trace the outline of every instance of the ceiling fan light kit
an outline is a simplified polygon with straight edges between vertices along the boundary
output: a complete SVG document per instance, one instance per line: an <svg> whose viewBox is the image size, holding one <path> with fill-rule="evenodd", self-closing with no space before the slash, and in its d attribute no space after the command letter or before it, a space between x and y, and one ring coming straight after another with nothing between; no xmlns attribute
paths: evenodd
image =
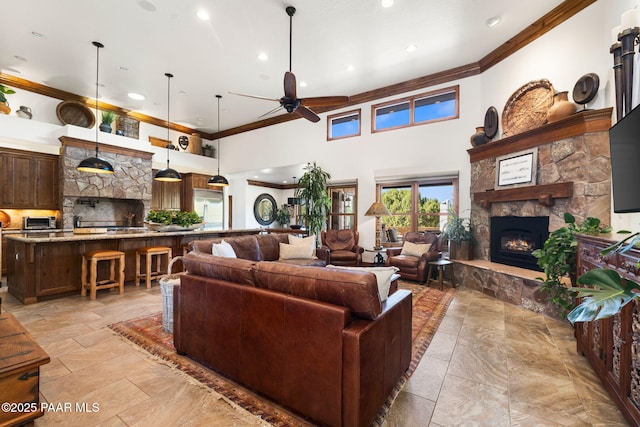
<svg viewBox="0 0 640 427"><path fill-rule="evenodd" d="M96 125L95 157L87 158L81 161L77 168L77 170L84 172L93 173L114 174L114 170L113 166L105 160L99 157L98 136L98 126ZM102 43L95 41L91 43L96 47L96 55L97 59L96 64L96 95L95 100L96 118L98 114L99 80L99 50L105 46Z"/></svg>
<svg viewBox="0 0 640 427"><path fill-rule="evenodd" d="M175 170L170 168L170 163L169 159L170 151L175 149L175 146L171 143L170 136L170 79L174 76L169 73L165 73L167 80L167 141L169 141L166 147L167 151L167 165L166 169L161 170L156 173L153 179L157 181L172 182L178 182L182 180L181 175Z"/></svg>
<svg viewBox="0 0 640 427"><path fill-rule="evenodd" d="M286 110L289 113L295 113L308 120L315 123L320 121L320 117L310 108L334 107L346 104L350 101L349 96L334 96L303 98L297 98L296 87L297 87L296 78L292 71L292 20L296 10L294 6L287 6L285 10L290 20L289 47L289 71L285 72L284 77L284 96L279 99L275 99L252 95L237 93L232 94L253 98L279 102L281 105L259 117L263 117L274 113L282 109Z"/></svg>

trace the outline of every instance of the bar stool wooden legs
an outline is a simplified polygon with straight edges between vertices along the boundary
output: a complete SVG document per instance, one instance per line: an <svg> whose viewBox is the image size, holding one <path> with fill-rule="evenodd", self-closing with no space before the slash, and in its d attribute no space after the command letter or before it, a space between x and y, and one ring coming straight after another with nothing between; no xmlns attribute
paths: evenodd
<svg viewBox="0 0 640 427"><path fill-rule="evenodd" d="M110 250L100 250L85 253L82 259L81 278L82 282L81 289L81 296L85 296L88 288L90 292L90 300L96 299L96 291L102 289L108 289L118 287L120 295L124 293L124 279L125 253L120 251ZM102 280L98 280L98 263L101 261L109 261L109 279ZM116 262L118 264L117 277L116 281Z"/></svg>
<svg viewBox="0 0 640 427"><path fill-rule="evenodd" d="M141 248L136 251L136 274L135 285L139 287L140 279L144 278L146 283L146 288L151 288L151 281L167 274L168 266L172 256L172 251L171 247L158 246L146 247ZM143 255L145 258L145 271L141 272L141 264L140 260ZM155 257L155 270L153 267L154 255ZM166 259L163 264L162 258ZM164 269L161 268L164 263Z"/></svg>
<svg viewBox="0 0 640 427"><path fill-rule="evenodd" d="M438 271L439 287L441 291L443 287L444 270L448 265L450 270L451 283L451 287L455 287L455 279L453 267L454 262L444 259L428 262L429 266L427 281L427 285L428 287L432 279L432 268L436 267Z"/></svg>

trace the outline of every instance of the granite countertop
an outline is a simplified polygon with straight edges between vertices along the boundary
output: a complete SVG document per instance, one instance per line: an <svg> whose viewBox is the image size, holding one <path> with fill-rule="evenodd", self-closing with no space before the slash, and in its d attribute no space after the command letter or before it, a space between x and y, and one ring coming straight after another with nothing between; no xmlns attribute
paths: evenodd
<svg viewBox="0 0 640 427"><path fill-rule="evenodd" d="M182 231L169 231L163 232L153 231L146 229L126 229L124 230L114 230L103 233L88 234L74 233L73 230L58 230L50 232L26 233L8 233L3 235L8 239L28 243L38 243L57 242L72 241L105 240L134 238L147 237L157 237L187 235L211 235L211 237L224 236L231 236L239 234L243 234L260 233L260 229L221 230L217 229L202 229Z"/></svg>

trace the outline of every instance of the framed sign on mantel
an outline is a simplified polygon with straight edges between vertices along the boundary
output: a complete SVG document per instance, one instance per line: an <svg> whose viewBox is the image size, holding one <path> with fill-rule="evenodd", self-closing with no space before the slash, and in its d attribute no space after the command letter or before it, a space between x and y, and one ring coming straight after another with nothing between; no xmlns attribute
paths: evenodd
<svg viewBox="0 0 640 427"><path fill-rule="evenodd" d="M538 152L536 147L502 156L496 158L496 188L504 187L508 186L511 187L535 185L537 176L537 158Z"/></svg>

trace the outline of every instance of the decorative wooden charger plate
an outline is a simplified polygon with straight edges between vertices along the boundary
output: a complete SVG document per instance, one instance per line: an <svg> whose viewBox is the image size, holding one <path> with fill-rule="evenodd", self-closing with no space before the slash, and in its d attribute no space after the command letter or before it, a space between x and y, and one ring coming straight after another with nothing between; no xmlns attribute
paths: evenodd
<svg viewBox="0 0 640 427"><path fill-rule="evenodd" d="M95 117L93 113L85 104L75 101L68 100L60 103L56 108L56 113L59 120L64 124L69 124L87 128L92 128L95 123Z"/></svg>
<svg viewBox="0 0 640 427"><path fill-rule="evenodd" d="M503 136L512 136L541 126L546 123L548 110L553 104L554 89L550 82L545 79L532 81L524 85L514 92L505 105L502 116L502 122Z"/></svg>

